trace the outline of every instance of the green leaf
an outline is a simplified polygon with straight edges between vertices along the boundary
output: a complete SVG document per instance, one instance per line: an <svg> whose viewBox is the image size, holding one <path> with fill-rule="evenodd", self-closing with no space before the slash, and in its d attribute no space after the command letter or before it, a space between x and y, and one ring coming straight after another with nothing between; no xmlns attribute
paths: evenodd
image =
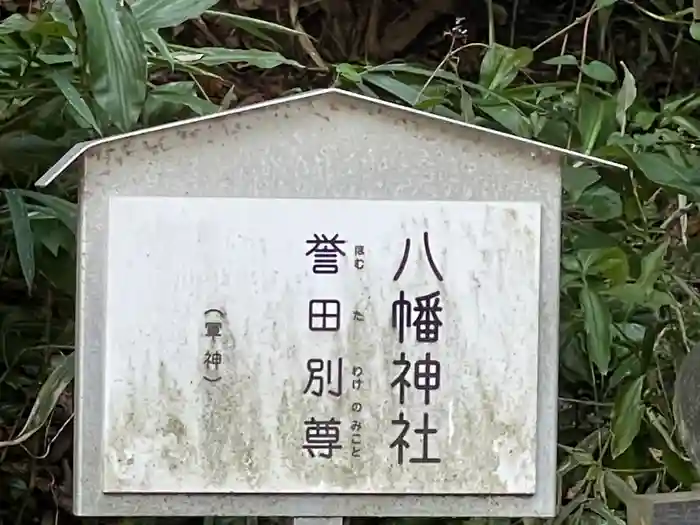
<svg viewBox="0 0 700 525"><path fill-rule="evenodd" d="M570 66L578 66L579 60L575 56L571 55L561 55L543 61L543 63L548 65L563 66L567 65Z"/></svg>
<svg viewBox="0 0 700 525"><path fill-rule="evenodd" d="M614 70L608 65L603 62L596 60L590 62L585 64L581 67L581 71L587 76L594 80L606 83L611 83L617 81L617 76Z"/></svg>
<svg viewBox="0 0 700 525"><path fill-rule="evenodd" d="M201 115L209 114L220 110L219 106L197 96L195 83L191 82L171 82L154 88L149 94L143 112L144 118L149 124L156 124L173 120L183 108L188 108L196 114Z"/></svg>
<svg viewBox="0 0 700 525"><path fill-rule="evenodd" d="M490 46L482 62L479 83L488 89L494 91L505 88L514 80L519 71L531 63L533 59L533 53L531 49L523 47L516 49L511 48L497 44Z"/></svg>
<svg viewBox="0 0 700 525"><path fill-rule="evenodd" d="M646 290L637 283L628 283L615 286L606 291L606 295L621 301L630 309L640 306L656 311L665 306L671 306L676 304L672 296L666 292L655 290Z"/></svg>
<svg viewBox="0 0 700 525"><path fill-rule="evenodd" d="M342 63L335 66L336 73L351 82L357 84L362 81L362 76L355 66L351 64L346 63Z"/></svg>
<svg viewBox="0 0 700 525"><path fill-rule="evenodd" d="M620 90L617 95L617 103L616 116L617 120L620 125L621 131L624 135L626 129L627 117L627 112L636 99L637 95L636 82L634 77L623 61L621 64L624 71L624 79Z"/></svg>
<svg viewBox="0 0 700 525"><path fill-rule="evenodd" d="M690 117L679 115L675 115L670 118L671 122L676 125L681 129L692 135L696 138L700 138L700 120Z"/></svg>
<svg viewBox="0 0 700 525"><path fill-rule="evenodd" d="M256 30L267 31L295 36L307 36L304 32L293 29L273 22L228 12L208 10L204 14L211 16L218 17L232 22L237 27L245 31L251 32L252 29Z"/></svg>
<svg viewBox="0 0 700 525"><path fill-rule="evenodd" d="M620 247L610 247L591 250L580 251L579 258L585 261L583 265L585 271L590 274L603 276L611 281L615 284L622 284L626 282L629 276L629 263L625 253Z"/></svg>
<svg viewBox="0 0 700 525"><path fill-rule="evenodd" d="M699 40L700 42L700 22L698 21L694 21L691 25L689 29L689 32L691 36L694 40Z"/></svg>
<svg viewBox="0 0 700 525"><path fill-rule="evenodd" d="M600 176L594 168L586 167L576 167L566 164L562 170L562 186L574 204L579 199L584 190L599 180Z"/></svg>
<svg viewBox="0 0 700 525"><path fill-rule="evenodd" d="M0 36L7 35L18 32L22 32L31 31L35 24L35 23L24 16L16 13L11 15L0 23Z"/></svg>
<svg viewBox="0 0 700 525"><path fill-rule="evenodd" d="M588 507L597 514L604 519L604 523L607 525L625 525L628 523L616 515L613 510L608 507L605 503L599 499L594 499L588 503Z"/></svg>
<svg viewBox="0 0 700 525"><path fill-rule="evenodd" d="M586 154L590 154L598 143L606 113L606 101L593 95L585 92L581 94L578 110L578 127L582 142L583 149Z"/></svg>
<svg viewBox="0 0 700 525"><path fill-rule="evenodd" d="M174 60L184 64L200 64L208 66L214 66L234 63L257 67L263 69L270 69L282 65L290 65L299 68L304 67L296 61L284 57L281 53L251 49L231 49L207 47L199 48L188 48L184 46L177 46L177 50L172 53Z"/></svg>
<svg viewBox="0 0 700 525"><path fill-rule="evenodd" d="M620 389L616 399L612 417L612 429L613 437L611 450L613 458L616 458L626 451L632 443L639 432L644 410L644 406L642 400L642 393L645 377L641 376Z"/></svg>
<svg viewBox="0 0 700 525"><path fill-rule="evenodd" d="M74 352L65 357L59 365L55 367L38 392L37 398L31 410L24 426L17 437L8 441L0 441L0 448L14 446L24 442L37 432L46 423L55 407L60 396L73 379L75 371L74 360Z"/></svg>
<svg viewBox="0 0 700 525"><path fill-rule="evenodd" d="M24 172L34 176L37 171L46 171L66 149L63 145L21 130L0 134L0 166L6 169L12 169L18 172ZM59 99L60 104L56 108L60 108L64 103ZM62 99L59 95L57 98Z"/></svg>
<svg viewBox="0 0 700 525"><path fill-rule="evenodd" d="M208 9L218 3L218 0L137 0L132 6L133 13L137 20L139 25L143 30L154 29L177 26L188 20L201 16Z"/></svg>
<svg viewBox="0 0 700 525"><path fill-rule="evenodd" d="M35 244L28 211L25 201L19 193L15 190L4 190L5 195L12 222L17 253L23 275L28 289L31 290L36 272L35 259Z"/></svg>
<svg viewBox="0 0 700 525"><path fill-rule="evenodd" d="M585 189L581 195L576 204L590 217L597 220L605 221L620 217L623 211L623 205L620 195L615 191L607 186L600 184Z"/></svg>
<svg viewBox="0 0 700 525"><path fill-rule="evenodd" d="M606 470L603 475L605 486L621 501L629 508L636 503L637 500L635 491L618 475L610 470Z"/></svg>
<svg viewBox="0 0 700 525"><path fill-rule="evenodd" d="M659 413L651 407L647 407L645 410L646 418L651 425L660 435L669 449L675 453L680 455L682 454L675 442L672 436L674 432L673 423L670 423L668 419ZM676 408L676 404L674 403L674 409ZM674 397L674 402L677 400Z"/></svg>
<svg viewBox="0 0 700 525"><path fill-rule="evenodd" d="M391 75L372 73L367 73L362 76L365 81L374 85L384 90L405 103L412 106L416 104L424 101L428 98L425 93L421 93L420 89L401 81Z"/></svg>
<svg viewBox="0 0 700 525"><path fill-rule="evenodd" d="M627 152L631 159L649 180L663 186L667 186L680 190L685 193L700 196L700 172L675 163L668 156L658 153L634 153L628 150Z"/></svg>
<svg viewBox="0 0 700 525"><path fill-rule="evenodd" d="M642 259L640 276L636 283L647 293L653 289L656 282L664 267L664 258L670 241L666 238L660 245Z"/></svg>
<svg viewBox="0 0 700 525"><path fill-rule="evenodd" d="M78 209L76 204L58 197L29 190L19 190L14 191L26 198L32 199L42 204L46 207L47 214L54 217L62 222L68 227L73 234L77 234L77 215Z"/></svg>
<svg viewBox="0 0 700 525"><path fill-rule="evenodd" d="M515 135L527 138L532 138L532 131L529 119L516 107L505 104L494 105L488 104L477 104L480 110L493 120Z"/></svg>
<svg viewBox="0 0 700 525"><path fill-rule="evenodd" d="M167 61L170 66L171 70L174 69L174 60L171 54L166 41L159 34L157 29L152 29L143 31L143 36L145 41L153 45L160 54L161 58Z"/></svg>
<svg viewBox="0 0 700 525"><path fill-rule="evenodd" d="M14 33L27 33L44 36L71 37L72 35L70 27L51 13L44 11L39 16L33 15L26 16L15 13L4 20L0 23L0 36L8 35Z"/></svg>
<svg viewBox="0 0 700 525"><path fill-rule="evenodd" d="M42 244L56 257L58 256L61 248L64 248L69 253L74 253L75 245L75 237L69 229L64 224L57 220L35 220L32 225L34 235L38 243Z"/></svg>
<svg viewBox="0 0 700 525"><path fill-rule="evenodd" d="M470 123L475 122L476 118L473 105L473 100L471 96L467 90L462 86L460 86L460 108L462 116L465 122Z"/></svg>
<svg viewBox="0 0 700 525"><path fill-rule="evenodd" d="M609 7L615 4L618 0L596 0L595 4L595 8L600 9L604 8Z"/></svg>
<svg viewBox="0 0 700 525"><path fill-rule="evenodd" d="M68 77L58 71L54 71L51 75L52 80L61 91L68 102L76 111L98 134L102 135L100 128L87 104L83 99L78 91L72 84Z"/></svg>
<svg viewBox="0 0 700 525"><path fill-rule="evenodd" d="M95 101L104 111L111 122L122 131L130 131L137 122L146 96L147 62L146 48L140 28L128 7L117 0L77 0L85 20L87 57L90 85Z"/></svg>
<svg viewBox="0 0 700 525"><path fill-rule="evenodd" d="M579 297L584 317L584 323L587 339L587 346L589 358L598 369L602 375L607 374L611 356L611 326L612 320L608 307L597 293L586 284L584 284Z"/></svg>

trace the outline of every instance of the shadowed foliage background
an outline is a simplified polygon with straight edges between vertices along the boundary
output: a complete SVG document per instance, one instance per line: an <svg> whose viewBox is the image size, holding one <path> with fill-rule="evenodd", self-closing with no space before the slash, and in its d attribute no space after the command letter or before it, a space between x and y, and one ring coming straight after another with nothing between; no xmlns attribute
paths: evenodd
<svg viewBox="0 0 700 525"><path fill-rule="evenodd" d="M699 337L698 249L700 225L696 198L700 196L698 60L700 31L690 0L469 0L194 0L57 0L40 2L0 0L0 407L0 521L3 525L81 521L71 516L72 404L76 208L74 185L67 178L41 194L31 185L74 142L268 99L297 91L333 85L625 163L630 173L570 166L564 169L565 209L563 215L559 464L561 508L555 524L623 523L627 504L634 493L685 490L698 478L679 439L672 404L674 378L680 361ZM177 521L220 523L243 520L203 518Z"/></svg>

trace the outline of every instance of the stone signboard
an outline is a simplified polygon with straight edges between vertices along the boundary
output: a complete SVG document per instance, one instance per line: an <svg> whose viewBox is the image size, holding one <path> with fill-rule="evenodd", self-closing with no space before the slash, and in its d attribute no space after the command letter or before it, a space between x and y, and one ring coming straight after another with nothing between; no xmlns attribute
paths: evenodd
<svg viewBox="0 0 700 525"><path fill-rule="evenodd" d="M556 450L561 161L567 154L578 162L606 164L596 159L361 96L329 89L77 145L37 183L45 187L75 160L81 160L74 512L89 516L262 515L307 517L360 516L553 516L556 504Z"/></svg>

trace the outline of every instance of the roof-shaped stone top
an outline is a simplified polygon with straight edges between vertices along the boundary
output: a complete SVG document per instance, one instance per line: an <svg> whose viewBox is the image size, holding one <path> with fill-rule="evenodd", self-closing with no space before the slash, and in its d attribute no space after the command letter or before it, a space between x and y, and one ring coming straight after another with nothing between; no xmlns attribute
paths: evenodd
<svg viewBox="0 0 700 525"><path fill-rule="evenodd" d="M331 88L311 91L229 110L192 118L76 144L35 183L40 187L45 187L58 178L74 162L84 155L104 145L128 141L134 138L159 133L177 132L206 122L211 126L218 122L223 124L244 114L273 110L277 108L308 105L312 110L317 101L322 107L319 115L327 119L338 118L338 125L342 125L342 120L345 116L342 111L363 111L367 113L379 113L383 108L399 114L403 117L397 120L397 124L413 122L415 124L441 124L445 126L453 126L452 132L464 132L465 140L474 140L479 134L495 140L494 144L509 142L537 150L546 155L566 156L576 160L619 169L628 169L624 165L524 138L407 107L339 89Z"/></svg>

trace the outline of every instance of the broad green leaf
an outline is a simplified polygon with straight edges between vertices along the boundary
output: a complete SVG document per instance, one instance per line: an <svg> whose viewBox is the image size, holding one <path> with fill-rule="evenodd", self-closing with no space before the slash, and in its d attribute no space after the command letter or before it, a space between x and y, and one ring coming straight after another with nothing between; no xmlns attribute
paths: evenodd
<svg viewBox="0 0 700 525"><path fill-rule="evenodd" d="M34 27L35 23L24 16L16 13L11 15L0 23L0 35L7 35L18 32L30 31Z"/></svg>
<svg viewBox="0 0 700 525"><path fill-rule="evenodd" d="M490 46L482 62L479 83L483 86L490 90L495 91L505 88L514 80L520 70L530 64L533 59L533 53L531 49L525 47L514 49L497 44Z"/></svg>
<svg viewBox="0 0 700 525"><path fill-rule="evenodd" d="M532 138L532 132L529 119L516 107L509 105L478 104L479 109L493 120L515 135L527 138Z"/></svg>
<svg viewBox="0 0 700 525"><path fill-rule="evenodd" d="M584 153L589 154L594 150L601 134L606 111L606 101L594 95L585 92L581 94L578 110L578 127L581 138Z"/></svg>
<svg viewBox="0 0 700 525"><path fill-rule="evenodd" d="M335 66L336 73L344 78L349 81L356 84L362 82L362 76L355 65L350 64L346 63L342 63Z"/></svg>
<svg viewBox="0 0 700 525"><path fill-rule="evenodd" d="M595 5L596 8L600 9L604 8L609 7L615 4L618 0L596 0Z"/></svg>
<svg viewBox="0 0 700 525"><path fill-rule="evenodd" d="M587 76L594 80L606 83L611 83L617 81L617 76L614 70L608 65L603 62L596 60L590 62L585 64L581 67L581 71Z"/></svg>
<svg viewBox="0 0 700 525"><path fill-rule="evenodd" d="M63 24L67 27L70 33L73 37L77 36L75 28L75 23L69 6L66 0L56 0L45 6L54 20ZM75 43L74 38L63 38L64 42L69 46L72 51L75 51Z"/></svg>
<svg viewBox="0 0 700 525"><path fill-rule="evenodd" d="M648 110L642 110L635 113L633 119L634 123L644 130L648 130L652 125L658 116L659 113Z"/></svg>
<svg viewBox="0 0 700 525"><path fill-rule="evenodd" d="M72 35L70 27L65 23L54 18L53 15L45 11L37 17L28 18L22 15L15 13L0 23L0 36L21 32L22 33L29 33L44 36L70 37Z"/></svg>
<svg viewBox="0 0 700 525"><path fill-rule="evenodd" d="M624 71L624 77L622 85L617 95L617 103L616 116L617 120L620 125L621 131L624 135L626 129L627 117L627 112L636 99L637 95L636 82L634 77L623 61L621 64Z"/></svg>
<svg viewBox="0 0 700 525"><path fill-rule="evenodd" d="M601 275L613 282L615 284L622 284L626 282L629 276L629 264L628 259L624 251L618 247L611 247L584 251L578 256L589 262L583 266L589 274Z"/></svg>
<svg viewBox="0 0 700 525"><path fill-rule="evenodd" d="M147 65L146 48L140 28L128 7L117 0L77 0L84 17L87 36L86 40L87 56L90 84L93 96L98 105L103 109L111 123L122 131L130 131L137 123L146 95Z"/></svg>
<svg viewBox="0 0 700 525"><path fill-rule="evenodd" d="M586 167L576 167L566 164L562 170L562 186L573 202L577 202L584 190L599 180L600 176L594 168Z"/></svg>
<svg viewBox="0 0 700 525"><path fill-rule="evenodd" d="M181 24L186 21L200 16L208 9L218 3L218 0L138 0L132 4L133 13L137 20L142 30L157 29L176 26Z"/></svg>
<svg viewBox="0 0 700 525"><path fill-rule="evenodd" d="M653 289L656 282L664 267L664 259L670 241L666 238L660 245L642 259L640 276L637 282L642 289L649 293Z"/></svg>
<svg viewBox="0 0 700 525"><path fill-rule="evenodd" d="M684 166L676 164L668 156L658 153L637 153L626 151L632 160L648 179L660 185L674 188L695 196L700 196L700 172Z"/></svg>
<svg viewBox="0 0 700 525"><path fill-rule="evenodd" d="M606 291L606 295L619 300L623 302L627 308L631 309L639 306L643 306L654 311L658 311L661 307L675 305L676 303L672 296L666 292L655 290L646 290L637 283L628 283L615 286Z"/></svg>
<svg viewBox="0 0 700 525"><path fill-rule="evenodd" d="M251 49L230 49L209 47L197 48L187 48L183 46L172 47L177 51L171 52L175 61L187 64L199 64L209 66L214 66L234 63L247 65L257 67L263 69L270 69L282 65L290 65L299 68L304 67L296 61L284 57L281 53Z"/></svg>
<svg viewBox="0 0 700 525"><path fill-rule="evenodd" d="M576 66L579 64L579 60L575 56L571 55L561 55L543 61L543 63L549 65L562 66L567 65L572 66Z"/></svg>
<svg viewBox="0 0 700 525"><path fill-rule="evenodd" d="M584 317L584 323L587 339L587 346L589 358L598 369L602 375L606 375L608 371L611 357L611 328L612 320L608 307L600 296L586 284L585 284L580 293L579 298Z"/></svg>
<svg viewBox="0 0 700 525"><path fill-rule="evenodd" d="M78 91L72 84L70 79L59 71L55 71L51 74L51 78L63 94L68 102L76 111L98 134L102 134L99 126L87 103L83 99Z"/></svg>
<svg viewBox="0 0 700 525"><path fill-rule="evenodd" d="M601 184L597 184L584 190L576 203L588 216L594 219L605 221L620 217L623 211L623 205L620 195L615 191L607 186Z"/></svg>
<svg viewBox="0 0 700 525"><path fill-rule="evenodd" d="M0 441L0 448L14 446L24 442L42 428L49 418L55 407L60 396L73 379L75 374L74 357L75 353L72 353L64 358L60 364L55 367L40 389L36 399L25 424L18 436L8 441Z"/></svg>
<svg viewBox="0 0 700 525"><path fill-rule="evenodd" d="M700 41L700 21L694 21L691 25L689 29L689 32L692 38Z"/></svg>
<svg viewBox="0 0 700 525"><path fill-rule="evenodd" d="M610 377L608 382L609 388L613 389L613 388L617 389L618 385L630 377L637 377L645 371L639 358L635 355L631 355L626 358L615 367L614 371Z"/></svg>
<svg viewBox="0 0 700 525"><path fill-rule="evenodd" d="M663 448L662 462L665 468L671 476L686 486L689 487L700 480L696 469L690 461L686 461L681 455L667 448Z"/></svg>
<svg viewBox="0 0 700 525"><path fill-rule="evenodd" d="M641 376L621 388L616 398L612 419L612 428L613 438L611 451L613 458L616 458L626 451L632 443L639 432L644 410L644 406L642 400L642 392L645 380L645 376Z"/></svg>
<svg viewBox="0 0 700 525"><path fill-rule="evenodd" d="M5 195L12 222L16 248L18 257L23 275L28 289L31 291L36 271L35 260L35 243L30 221L28 210L25 202L21 195L15 190L4 190Z"/></svg>

